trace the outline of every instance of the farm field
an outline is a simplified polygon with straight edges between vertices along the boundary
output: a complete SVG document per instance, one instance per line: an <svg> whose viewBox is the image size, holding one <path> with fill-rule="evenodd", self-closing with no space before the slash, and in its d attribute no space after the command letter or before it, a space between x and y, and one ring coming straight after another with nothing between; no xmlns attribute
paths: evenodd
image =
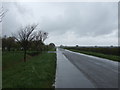
<svg viewBox="0 0 120 90"><path fill-rule="evenodd" d="M64 48L72 51L86 54L95 56L104 58L116 61L120 61L119 50L119 48L117 47L111 47L113 48L107 47L97 47L99 48L93 47L66 47Z"/></svg>
<svg viewBox="0 0 120 90"><path fill-rule="evenodd" d="M45 52L41 54L35 56L31 56L27 55L27 62L23 62L23 53L21 52L3 52L2 57L3 65L2 80L3 78L2 83L2 87L5 88L22 88L20 87L25 88L52 88L52 86L54 82L56 66L56 54L54 53L49 53Z"/></svg>

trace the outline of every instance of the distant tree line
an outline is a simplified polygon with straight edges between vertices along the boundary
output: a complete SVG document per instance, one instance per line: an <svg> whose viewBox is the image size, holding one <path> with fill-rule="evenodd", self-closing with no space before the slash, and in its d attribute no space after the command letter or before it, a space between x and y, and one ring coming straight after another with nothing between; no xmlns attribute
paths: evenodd
<svg viewBox="0 0 120 90"><path fill-rule="evenodd" d="M15 33L11 36L7 37L6 35L2 37L2 51L24 51L24 61L26 61L26 57L27 51L33 51L35 52L30 54L35 54L42 53L42 51L47 51L52 48L56 48L55 47L54 43L50 43L49 45L45 45L44 41L48 38L48 32L43 31L39 30L36 30L37 24L32 24L34 25L28 25L24 27L21 27L17 33Z"/></svg>
<svg viewBox="0 0 120 90"><path fill-rule="evenodd" d="M115 55L119 56L120 52L120 48L118 47L112 47L114 46L106 47L96 47L98 46L92 47L81 47L75 46L77 47L63 47L67 49L72 49L82 51L94 52L99 53L107 54L111 55Z"/></svg>

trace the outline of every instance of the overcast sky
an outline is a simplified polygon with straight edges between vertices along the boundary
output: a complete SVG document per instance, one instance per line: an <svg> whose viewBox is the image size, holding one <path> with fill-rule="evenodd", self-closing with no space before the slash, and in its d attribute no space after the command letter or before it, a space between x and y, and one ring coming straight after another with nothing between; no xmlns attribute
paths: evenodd
<svg viewBox="0 0 120 90"><path fill-rule="evenodd" d="M2 26L2 35L11 35L11 33L13 33L17 32L22 25L26 25L34 23L39 23L39 26L40 30L45 31L49 33L49 37L48 38L45 42L47 44L51 43L51 42L56 44L57 45L68 45L66 46L73 45L95 45L110 45L117 45L118 43L118 3L116 2L83 2L85 3L79 2L34 2L30 3L26 2L17 3L19 2L11 3L13 2L9 3L3 3L3 7L8 10L3 20Z"/></svg>

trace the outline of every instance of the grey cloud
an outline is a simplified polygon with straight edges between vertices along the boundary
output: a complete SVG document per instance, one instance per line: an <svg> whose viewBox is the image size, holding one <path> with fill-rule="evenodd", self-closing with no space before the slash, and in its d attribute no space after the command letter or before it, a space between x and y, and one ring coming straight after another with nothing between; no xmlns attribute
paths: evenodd
<svg viewBox="0 0 120 90"><path fill-rule="evenodd" d="M15 17L17 17L17 15L16 11L15 11L12 3L7 4L9 3L3 3L3 7L6 9L8 9L8 11L3 19L2 26L2 31L3 29L2 34L5 35L11 35L11 33L16 31L17 30L17 26L21 25L20 24L19 20ZM12 13L11 11L12 9Z"/></svg>
<svg viewBox="0 0 120 90"><path fill-rule="evenodd" d="M17 2L13 2L15 3L12 3L20 14L24 16L24 15L28 15L32 17L33 15L31 9L27 8L26 7L24 3L20 4Z"/></svg>
<svg viewBox="0 0 120 90"><path fill-rule="evenodd" d="M2 34L5 35L9 35L9 36L13 33L17 32L21 26L28 24L30 24L31 22L35 22L33 21L32 20L32 16L31 11L28 11L30 10L24 7L26 6L22 5L18 4L20 3L15 2L11 3L13 2L5 3L7 2L3 3L3 7L8 10L8 11L3 19L2 26Z"/></svg>
<svg viewBox="0 0 120 90"><path fill-rule="evenodd" d="M49 18L44 18L41 24L42 27L49 31L55 31L62 34L66 32L66 31L70 31L70 30L75 32L81 36L89 35L92 36L96 36L108 34L112 33L112 31L117 29L117 3L76 3L67 3L66 7L64 11L63 15L57 17L56 16L54 20Z"/></svg>
<svg viewBox="0 0 120 90"><path fill-rule="evenodd" d="M102 2L102 3L95 2L81 3L75 3L68 2L64 3L6 3L5 7L10 9L10 11L9 11L4 19L3 26L3 34L9 34L18 30L17 28L19 28L21 24L27 24L37 22L39 22L40 29L45 31L49 32L52 38L53 39L49 38L48 41L48 42L52 40L58 43L57 38L60 38L62 34L66 40L61 40L62 43L67 43L67 40L70 40L70 39L67 39L67 35L69 38L72 31L74 34L74 39L80 39L76 41L78 41L78 44L81 39L79 38L87 38L85 39L86 41L88 37L93 37L92 39L96 38L96 39L101 37L101 41L102 41L104 36L109 35L118 30L117 28L118 26L118 21L117 23L118 17L117 6L118 4L113 2L111 3L107 2L109 3ZM69 44L73 42L71 38L71 40L71 41L68 41ZM115 36L114 34L114 39L115 39L117 35ZM84 39L82 40L84 44ZM97 40L92 40L95 41Z"/></svg>

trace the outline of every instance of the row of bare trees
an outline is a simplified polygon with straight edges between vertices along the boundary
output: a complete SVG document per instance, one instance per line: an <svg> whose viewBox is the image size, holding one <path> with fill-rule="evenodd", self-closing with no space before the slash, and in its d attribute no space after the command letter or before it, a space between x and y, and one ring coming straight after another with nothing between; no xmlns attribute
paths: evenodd
<svg viewBox="0 0 120 90"><path fill-rule="evenodd" d="M8 37L7 39L7 37L3 37L2 40L2 47L3 51L7 48L8 51L12 50L11 49L12 46L15 50L17 47L18 47L22 49L24 52L24 62L26 62L26 58L27 50L33 49L32 50L41 52L43 49L43 47L45 47L44 41L47 39L48 35L48 33L44 31L38 30L36 30L36 29L38 25L39 24L31 24L33 25L28 25L24 27L21 27L18 32L13 34L12 37ZM47 48L47 45L46 46Z"/></svg>
<svg viewBox="0 0 120 90"><path fill-rule="evenodd" d="M26 62L26 58L27 50L30 49L37 51L41 51L43 50L43 46L45 47L44 41L47 39L48 35L48 33L40 30L36 30L36 29L38 25L39 24L31 24L33 25L28 25L24 27L21 27L19 31L18 32L13 34L12 37L6 37L6 36L2 38L2 49L4 52L7 48L8 51L10 51L12 47L12 49L17 49L19 48L23 50L24 52L24 62ZM2 22L2 18L4 17L6 12L8 11L6 10L4 10L3 7L0 9L0 22ZM52 46L56 46L55 45L51 45L50 43L50 47ZM48 48L48 47L46 44L47 48Z"/></svg>

